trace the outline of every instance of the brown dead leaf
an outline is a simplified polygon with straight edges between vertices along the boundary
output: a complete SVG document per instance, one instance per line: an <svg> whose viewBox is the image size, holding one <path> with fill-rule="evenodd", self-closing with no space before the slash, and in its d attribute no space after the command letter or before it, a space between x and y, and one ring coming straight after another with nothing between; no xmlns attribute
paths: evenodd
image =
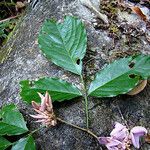
<svg viewBox="0 0 150 150"><path fill-rule="evenodd" d="M145 137L145 142L150 144L150 134L147 134Z"/></svg>
<svg viewBox="0 0 150 150"><path fill-rule="evenodd" d="M16 10L20 9L25 7L25 4L23 2L19 1L16 3Z"/></svg>
<svg viewBox="0 0 150 150"><path fill-rule="evenodd" d="M145 14L143 14L142 10L138 7L136 5L135 7L131 7L132 11L140 17L143 21L147 21L147 18Z"/></svg>
<svg viewBox="0 0 150 150"><path fill-rule="evenodd" d="M129 95L135 95L139 93L144 89L147 84L147 80L142 80L142 82L141 80L137 86L127 93Z"/></svg>

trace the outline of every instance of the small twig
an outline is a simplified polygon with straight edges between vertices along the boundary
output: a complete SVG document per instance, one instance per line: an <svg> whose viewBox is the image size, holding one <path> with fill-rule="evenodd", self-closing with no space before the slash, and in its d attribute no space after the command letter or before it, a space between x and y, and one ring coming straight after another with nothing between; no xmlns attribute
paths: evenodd
<svg viewBox="0 0 150 150"><path fill-rule="evenodd" d="M0 24L1 23L8 21L12 19L18 18L19 16L18 14L17 16L13 16L2 20L0 20Z"/></svg>
<svg viewBox="0 0 150 150"><path fill-rule="evenodd" d="M129 128L129 127L126 120L125 119L121 111L119 106L117 107L120 115L126 126Z"/></svg>
<svg viewBox="0 0 150 150"><path fill-rule="evenodd" d="M109 20L108 22L108 17L104 14L100 13L92 4L90 0L80 0L83 5L84 5L96 13L98 18L99 18L104 21L104 22L108 24Z"/></svg>
<svg viewBox="0 0 150 150"><path fill-rule="evenodd" d="M64 120L62 120L62 119L57 117L57 120L61 122L71 126L78 129L88 133L89 134L98 140L98 136L96 136L93 132L89 130L78 126L70 123Z"/></svg>

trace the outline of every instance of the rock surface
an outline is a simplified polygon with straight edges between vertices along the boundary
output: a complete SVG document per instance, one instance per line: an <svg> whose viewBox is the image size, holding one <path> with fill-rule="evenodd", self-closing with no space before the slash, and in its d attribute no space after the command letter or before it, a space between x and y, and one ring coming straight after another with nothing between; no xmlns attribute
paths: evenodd
<svg viewBox="0 0 150 150"><path fill-rule="evenodd" d="M78 77L56 66L45 58L39 50L37 42L37 38L39 30L44 20L52 17L62 21L63 17L66 15L76 15L84 21L87 30L88 38L88 49L84 61L89 60L92 54L95 59L93 62L96 69L102 68L109 60L113 52L118 50L125 49L127 52L131 47L126 47L122 44L114 46L114 43L112 39L105 30L100 29L100 30L94 28L94 14L88 9L76 0L42 0L29 7L26 14L12 37L4 47L5 50L12 49L8 57L0 66L0 106L9 103L13 103L17 104L27 121L29 129L32 130L36 129L39 125L34 123L33 119L29 118L29 114L33 113L31 107L23 102L22 101L19 96L19 81L25 79L36 79L44 76L55 77L65 77L68 81L80 86L80 81ZM113 123L117 121L124 124L126 119L127 124L131 128L136 125L140 125L144 126L148 129L150 129L150 86L148 85L140 94L133 96L122 95L114 98L106 98L98 99L89 97L90 125L91 130L99 136L108 136L112 128ZM33 135L36 140L37 150L101 150L106 148L100 146L94 138L85 133L64 124L58 123L58 126L48 129L44 129ZM59 116L70 122L85 128L85 119L83 106L81 97L80 99L75 99L71 102L55 103L54 108L58 116ZM143 53L149 53L150 45L142 39L134 48ZM88 76L93 75L94 71L90 69L89 63L85 68L85 74ZM143 150L149 150L150 146L144 143ZM93 0L94 5L98 3L98 0ZM90 73L86 72L90 70Z"/></svg>

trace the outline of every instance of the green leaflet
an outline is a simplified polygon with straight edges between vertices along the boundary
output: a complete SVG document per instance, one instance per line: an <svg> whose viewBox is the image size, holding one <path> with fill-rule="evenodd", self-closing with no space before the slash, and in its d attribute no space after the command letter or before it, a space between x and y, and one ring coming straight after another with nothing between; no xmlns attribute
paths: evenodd
<svg viewBox="0 0 150 150"><path fill-rule="evenodd" d="M0 136L0 150L4 150L11 145L11 142L10 142L6 139Z"/></svg>
<svg viewBox="0 0 150 150"><path fill-rule="evenodd" d="M4 106L0 112L2 116L2 121L0 121L0 135L19 135L24 133L28 131L26 124L22 115L14 104L12 104ZM35 145L34 140L30 134L27 138L23 138L18 141L17 142L12 148L12 150L35 150ZM13 145L14 144L10 142L3 137L0 136L0 150L4 150L5 149L11 145Z"/></svg>
<svg viewBox="0 0 150 150"><path fill-rule="evenodd" d="M150 75L150 55L139 55L133 59L132 62L132 63L136 65L133 66L133 70L132 68L133 72L135 72L137 74L141 75L143 77L141 78L147 79Z"/></svg>
<svg viewBox="0 0 150 150"><path fill-rule="evenodd" d="M39 46L42 51L46 56L48 58L54 63L59 66L76 74L81 75L82 67L82 60L86 52L86 46L87 42L86 31L82 22L78 19L74 17L68 16L67 16L64 21L63 23L59 23L54 21L55 20L47 20L43 25L38 38Z"/></svg>
<svg viewBox="0 0 150 150"><path fill-rule="evenodd" d="M88 93L89 95L99 97L111 97L116 96L120 94L124 94L131 90L139 81L140 78L147 78L150 74L150 56L139 55L134 58L130 57L126 58L123 58L119 60L115 61L107 66L102 70L97 73L96 76L95 80L91 83Z"/></svg>
<svg viewBox="0 0 150 150"><path fill-rule="evenodd" d="M60 79L54 78L50 78L46 77L48 78L43 78L36 81L31 81L25 80L20 82L21 88L21 92L20 94L23 100L28 102L29 103L33 100L40 102L40 98L37 93L38 92L43 93L44 95L47 90L51 96L53 101L58 101L60 102L65 100L69 100L71 99L82 95L78 88L71 84L67 82Z"/></svg>
<svg viewBox="0 0 150 150"><path fill-rule="evenodd" d="M15 105L11 104L12 105L8 105L2 108L4 109L1 110L2 120L1 122L0 120L0 135L19 135L24 133L28 131L27 126L26 128L26 124L22 115L19 111Z"/></svg>
<svg viewBox="0 0 150 150"><path fill-rule="evenodd" d="M36 150L35 145L35 143L33 138L31 135L26 138L22 138L13 146L11 150Z"/></svg>

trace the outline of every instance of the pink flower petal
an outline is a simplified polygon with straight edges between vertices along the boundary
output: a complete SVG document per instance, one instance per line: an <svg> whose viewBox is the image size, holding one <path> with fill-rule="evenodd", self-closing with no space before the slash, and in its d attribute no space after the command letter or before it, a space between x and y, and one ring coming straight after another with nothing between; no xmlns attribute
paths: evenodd
<svg viewBox="0 0 150 150"><path fill-rule="evenodd" d="M52 101L50 96L48 92L46 91L45 97L46 99L46 104L48 111L51 111L53 107L52 105Z"/></svg>
<svg viewBox="0 0 150 150"><path fill-rule="evenodd" d="M112 138L113 137L115 139L120 140L118 141L123 141L124 139L128 137L129 133L127 128L125 127L127 126L124 126L121 124L117 122L116 121L115 127L110 134Z"/></svg>
<svg viewBox="0 0 150 150"><path fill-rule="evenodd" d="M132 133L141 135L142 136L146 134L147 134L147 129L141 126L136 126L135 128L134 126L131 130Z"/></svg>
<svg viewBox="0 0 150 150"><path fill-rule="evenodd" d="M29 115L32 117L38 119L47 119L49 117L45 115L36 114L38 115Z"/></svg>
<svg viewBox="0 0 150 150"><path fill-rule="evenodd" d="M38 109L40 108L40 105L34 101L30 102L32 103L33 108Z"/></svg>
<svg viewBox="0 0 150 150"><path fill-rule="evenodd" d="M131 139L132 143L133 144L135 148L140 148L140 144L139 143L140 137L145 135L146 133L147 135L147 131L146 128L139 126L135 126L137 127L132 128L130 132Z"/></svg>
<svg viewBox="0 0 150 150"><path fill-rule="evenodd" d="M125 128L126 127L121 124L117 122L116 121L115 127L110 134L112 136L119 132L121 132L119 131Z"/></svg>
<svg viewBox="0 0 150 150"><path fill-rule="evenodd" d="M40 122L45 123L46 120L45 119L41 119L41 120L34 121L36 122Z"/></svg>
<svg viewBox="0 0 150 150"><path fill-rule="evenodd" d="M119 145L121 145L123 144L119 141L112 138L106 146L111 148L115 147Z"/></svg>
<svg viewBox="0 0 150 150"><path fill-rule="evenodd" d="M40 96L41 100L41 106L39 110L44 112L46 108L46 97L45 97L40 93L37 94Z"/></svg>
<svg viewBox="0 0 150 150"><path fill-rule="evenodd" d="M115 122L115 128L121 129L125 127L125 126L118 122Z"/></svg>
<svg viewBox="0 0 150 150"><path fill-rule="evenodd" d="M104 144L104 145L108 144L111 138L112 137L99 137L98 141L99 141L100 144Z"/></svg>
<svg viewBox="0 0 150 150"><path fill-rule="evenodd" d="M42 115L47 115L45 113L40 111L40 110L35 109L33 110Z"/></svg>
<svg viewBox="0 0 150 150"><path fill-rule="evenodd" d="M40 93L38 92L39 97L42 99L44 99L44 96Z"/></svg>
<svg viewBox="0 0 150 150"><path fill-rule="evenodd" d="M108 149L109 150L120 150L118 149L125 150L126 148L125 143L123 142L121 142L111 137L99 137L99 142L100 144L104 144Z"/></svg>
<svg viewBox="0 0 150 150"><path fill-rule="evenodd" d="M108 149L109 150L120 150L118 149L122 150L125 150L126 148L125 143L124 143L112 138L109 142L110 143L106 144L106 146Z"/></svg>

